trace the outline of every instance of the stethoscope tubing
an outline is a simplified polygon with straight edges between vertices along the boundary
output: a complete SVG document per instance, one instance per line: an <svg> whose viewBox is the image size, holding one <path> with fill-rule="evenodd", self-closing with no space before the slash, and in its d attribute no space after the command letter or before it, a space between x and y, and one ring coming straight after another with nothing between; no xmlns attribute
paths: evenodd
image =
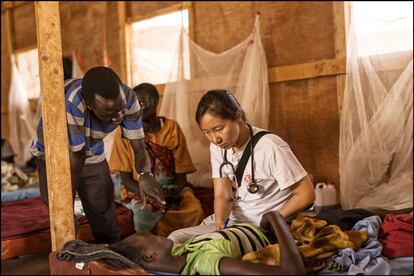
<svg viewBox="0 0 414 276"><path fill-rule="evenodd" d="M252 128L249 123L248 125L250 132L250 140L251 160L251 166L252 180L250 184L248 185L247 189L249 193L253 194L257 192L258 191L258 187L255 180L254 171L254 155L253 136L253 132ZM237 181L236 171L233 164L227 160L227 150L225 150L223 158L223 161L219 168L219 174L221 179L223 176L222 172L223 168L225 165L229 165L232 171L234 176L234 180L236 188L236 200L240 199L238 192L238 188L242 184Z"/></svg>

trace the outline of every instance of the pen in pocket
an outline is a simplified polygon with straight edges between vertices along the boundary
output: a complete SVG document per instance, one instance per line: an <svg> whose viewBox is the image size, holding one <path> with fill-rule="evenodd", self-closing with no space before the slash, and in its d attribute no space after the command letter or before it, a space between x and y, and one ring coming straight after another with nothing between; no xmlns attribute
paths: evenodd
<svg viewBox="0 0 414 276"><path fill-rule="evenodd" d="M224 223L224 227L222 228L226 228L228 224L229 220L229 219L228 217Z"/></svg>

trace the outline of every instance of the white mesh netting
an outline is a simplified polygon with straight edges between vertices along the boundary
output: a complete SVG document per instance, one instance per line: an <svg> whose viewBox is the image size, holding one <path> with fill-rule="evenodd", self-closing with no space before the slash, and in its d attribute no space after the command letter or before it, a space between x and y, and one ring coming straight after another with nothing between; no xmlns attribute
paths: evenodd
<svg viewBox="0 0 414 276"><path fill-rule="evenodd" d="M218 88L227 89L236 96L246 113L247 120L253 125L263 128L268 128L269 108L269 94L267 64L265 55L260 36L259 16L257 15L253 31L244 41L222 53L213 53L202 48L189 38L188 34L182 28L178 39L177 52L169 76L169 80L165 87L163 98L160 107L160 115L175 119L181 127L186 137L188 148L197 169L195 173L188 175L188 180L195 186L212 186L209 147L209 143L200 130L195 120L195 112L199 101L202 95L209 90Z"/></svg>
<svg viewBox="0 0 414 276"><path fill-rule="evenodd" d="M344 209L357 208L374 208L397 209L413 207L413 107L413 54L412 47L413 39L412 12L406 16L394 18L390 14L390 8L381 16L379 12L377 19L370 16L364 16L363 10L353 7L351 11L349 35L347 45L347 67L346 82L340 126L340 148L339 146L341 204ZM374 26L381 31L368 33L361 31L362 26Z"/></svg>
<svg viewBox="0 0 414 276"><path fill-rule="evenodd" d="M15 154L14 163L19 167L24 167L26 164L32 157L30 150L31 143L36 131L37 124L40 116L40 105L37 105L37 109L35 113L30 108L27 90L30 90L25 86L33 83L24 78L20 73L16 65L15 55L11 55L12 77L9 92L9 113L10 133L9 140Z"/></svg>

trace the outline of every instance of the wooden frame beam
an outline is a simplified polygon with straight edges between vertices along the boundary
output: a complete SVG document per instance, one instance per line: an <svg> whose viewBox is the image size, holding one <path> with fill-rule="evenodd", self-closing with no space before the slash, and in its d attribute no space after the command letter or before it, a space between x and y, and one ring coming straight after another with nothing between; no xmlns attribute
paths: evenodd
<svg viewBox="0 0 414 276"><path fill-rule="evenodd" d="M48 189L51 239L52 249L54 251L61 249L66 242L75 238L74 218L71 182L71 175L68 142L67 129L66 109L65 104L62 58L61 30L59 11L59 2L35 1L36 22L37 40L39 52L39 67L41 91L42 116L44 133L45 155Z"/></svg>
<svg viewBox="0 0 414 276"><path fill-rule="evenodd" d="M345 58L340 58L338 59L330 59L300 64L294 65L283 66L273 67L268 69L268 77L269 83L277 83L289 81L310 79L315 78L329 76L338 76L346 74L346 65ZM158 84L156 86L161 96L162 95L166 84Z"/></svg>
<svg viewBox="0 0 414 276"><path fill-rule="evenodd" d="M33 3L33 1L2 1L1 5L2 9L2 13L3 12L7 10L13 9L26 4Z"/></svg>
<svg viewBox="0 0 414 276"><path fill-rule="evenodd" d="M340 58L338 59L329 59L312 62L301 64L284 66L274 67L269 69L268 72L269 83L273 83L296 80L301 80L327 76L343 74L346 72L345 68L346 66L345 59Z"/></svg>
<svg viewBox="0 0 414 276"><path fill-rule="evenodd" d="M126 21L129 24L158 16L173 12L184 9L189 9L193 7L192 2L190 1L183 1L183 2L169 6L165 8L154 11L147 15L142 15L132 16L127 18Z"/></svg>

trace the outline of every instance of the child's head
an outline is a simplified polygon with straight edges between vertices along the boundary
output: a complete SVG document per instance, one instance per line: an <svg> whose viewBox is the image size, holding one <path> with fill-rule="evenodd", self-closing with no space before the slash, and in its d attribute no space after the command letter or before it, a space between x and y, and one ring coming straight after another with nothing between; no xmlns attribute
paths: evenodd
<svg viewBox="0 0 414 276"><path fill-rule="evenodd" d="M164 237L154 235L147 231L138 232L126 238L121 241L111 244L111 249L146 269L151 269L151 263L155 264L156 263L162 262L163 258L167 258L171 256L171 252L173 244L172 241Z"/></svg>

